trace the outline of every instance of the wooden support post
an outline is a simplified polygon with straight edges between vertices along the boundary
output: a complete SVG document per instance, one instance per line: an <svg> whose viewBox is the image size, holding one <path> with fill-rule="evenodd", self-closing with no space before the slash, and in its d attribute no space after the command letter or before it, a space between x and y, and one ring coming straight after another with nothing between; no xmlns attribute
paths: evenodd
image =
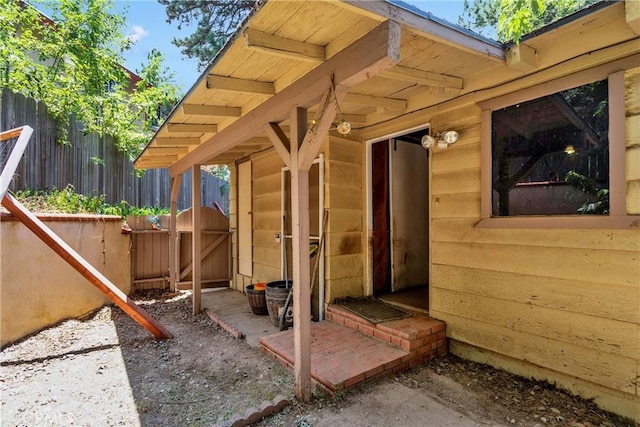
<svg viewBox="0 0 640 427"><path fill-rule="evenodd" d="M169 272L170 290L175 292L178 279L179 261L177 247L177 198L178 198L182 180L182 174L180 174L171 178L170 209L169 242Z"/></svg>
<svg viewBox="0 0 640 427"><path fill-rule="evenodd" d="M291 120L291 188L292 234L293 281L294 331L294 350L295 354L294 367L295 392L297 399L303 402L309 402L311 398L311 374L310 331L311 314L310 305L310 263L308 254L309 240L309 168L304 169L298 164L301 160L299 150L306 133L307 111L301 108L293 108Z"/></svg>
<svg viewBox="0 0 640 427"><path fill-rule="evenodd" d="M201 180L200 164L192 165L192 261L193 265L192 274L192 285L193 315L196 316L201 312L201 263L200 259L201 249Z"/></svg>
<svg viewBox="0 0 640 427"><path fill-rule="evenodd" d="M17 201L13 199L11 195L6 194L2 200L2 205L57 254L132 318L151 333L156 339L165 339L173 337L171 333L139 307L123 292L58 236L33 214Z"/></svg>

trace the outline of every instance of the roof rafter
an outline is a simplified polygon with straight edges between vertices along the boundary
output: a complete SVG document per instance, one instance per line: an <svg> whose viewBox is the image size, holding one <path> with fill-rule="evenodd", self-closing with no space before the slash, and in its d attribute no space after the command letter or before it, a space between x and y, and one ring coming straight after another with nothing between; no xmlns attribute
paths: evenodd
<svg viewBox="0 0 640 427"><path fill-rule="evenodd" d="M342 85L348 89L374 76L399 62L401 37L399 24L392 21L385 21L364 36L316 67L284 89L226 127L170 166L169 171L171 176L183 173L193 164L200 164L223 153L263 130L265 124L272 122L278 123L286 119L294 107L308 108L317 104L322 96L331 85Z"/></svg>
<svg viewBox="0 0 640 427"><path fill-rule="evenodd" d="M211 116L230 117L241 117L241 108L239 107L218 106L212 105L185 104L180 107L183 114L186 115Z"/></svg>
<svg viewBox="0 0 640 427"><path fill-rule="evenodd" d="M201 142L199 137L184 137L166 138L160 137L155 139L156 145L160 147L180 146L184 146L197 145Z"/></svg>
<svg viewBox="0 0 640 427"><path fill-rule="evenodd" d="M319 62L324 61L326 57L324 46L321 46L290 39L262 32L251 28L247 28L244 33L246 46L250 49L278 56L291 58L301 60Z"/></svg>
<svg viewBox="0 0 640 427"><path fill-rule="evenodd" d="M275 95L275 88L273 82L266 82L228 77L215 75L208 75L206 85L207 89L213 89L249 93L268 95Z"/></svg>
<svg viewBox="0 0 640 427"><path fill-rule="evenodd" d="M165 130L169 133L213 133L217 132L217 125L213 124L175 123L174 124L168 123Z"/></svg>
<svg viewBox="0 0 640 427"><path fill-rule="evenodd" d="M402 66L398 65L381 73L381 77L412 83L417 83L423 85L437 87L441 87L460 90L463 88L463 79L456 77Z"/></svg>
<svg viewBox="0 0 640 427"><path fill-rule="evenodd" d="M390 108L396 110L405 110L407 106L407 100L383 97L381 97L352 93L348 93L343 100L344 103L378 107Z"/></svg>

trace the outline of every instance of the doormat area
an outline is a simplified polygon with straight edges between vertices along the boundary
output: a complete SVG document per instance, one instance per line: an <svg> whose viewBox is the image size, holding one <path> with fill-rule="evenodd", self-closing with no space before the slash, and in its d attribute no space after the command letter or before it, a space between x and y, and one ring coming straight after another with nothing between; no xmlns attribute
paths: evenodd
<svg viewBox="0 0 640 427"><path fill-rule="evenodd" d="M336 301L337 304L349 311L373 323L378 323L406 318L412 316L412 313L383 302L377 299L369 297L359 298L351 298L347 297Z"/></svg>

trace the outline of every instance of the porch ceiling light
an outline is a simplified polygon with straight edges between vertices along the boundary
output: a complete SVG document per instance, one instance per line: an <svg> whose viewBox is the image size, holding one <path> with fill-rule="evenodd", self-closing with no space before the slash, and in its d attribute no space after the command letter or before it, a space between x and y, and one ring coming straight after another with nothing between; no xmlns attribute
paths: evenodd
<svg viewBox="0 0 640 427"><path fill-rule="evenodd" d="M342 135L348 135L351 131L351 123L345 120L341 120L337 125L337 132Z"/></svg>

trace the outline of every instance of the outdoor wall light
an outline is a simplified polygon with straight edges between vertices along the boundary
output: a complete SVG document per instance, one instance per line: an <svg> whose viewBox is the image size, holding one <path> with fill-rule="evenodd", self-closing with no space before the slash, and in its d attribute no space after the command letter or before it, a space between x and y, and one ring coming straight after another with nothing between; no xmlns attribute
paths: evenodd
<svg viewBox="0 0 640 427"><path fill-rule="evenodd" d="M451 131L446 131L436 134L436 138L428 134L422 137L421 142L422 146L427 150L431 148L435 145L440 149L446 149L450 145L455 143L459 138L458 132L450 130Z"/></svg>
<svg viewBox="0 0 640 427"><path fill-rule="evenodd" d="M572 155L576 153L575 149L573 145L569 144L570 145L567 145L564 151L567 155Z"/></svg>

